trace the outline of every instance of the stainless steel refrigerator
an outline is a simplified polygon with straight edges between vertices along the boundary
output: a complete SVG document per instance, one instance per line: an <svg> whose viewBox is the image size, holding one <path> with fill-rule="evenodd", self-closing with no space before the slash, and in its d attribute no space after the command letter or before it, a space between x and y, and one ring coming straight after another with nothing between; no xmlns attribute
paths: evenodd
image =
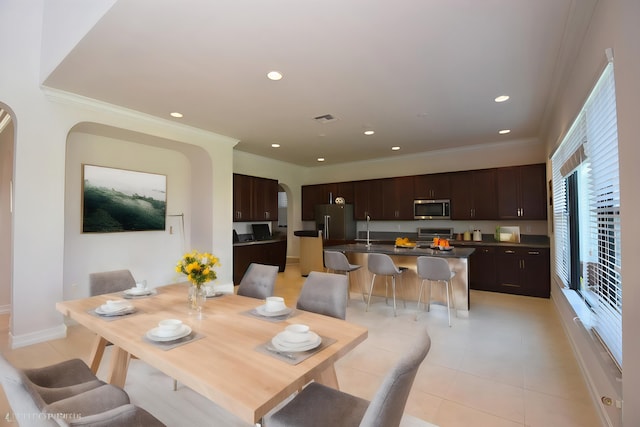
<svg viewBox="0 0 640 427"><path fill-rule="evenodd" d="M324 204L315 206L315 213L316 229L322 231L323 239L328 240L344 240L355 239L356 235L356 223L354 219L353 209L353 205L347 204Z"/></svg>

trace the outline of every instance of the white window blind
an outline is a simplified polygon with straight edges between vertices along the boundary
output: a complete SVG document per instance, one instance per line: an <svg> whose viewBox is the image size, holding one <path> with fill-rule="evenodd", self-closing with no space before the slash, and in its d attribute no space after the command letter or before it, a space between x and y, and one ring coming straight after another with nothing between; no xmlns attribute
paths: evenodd
<svg viewBox="0 0 640 427"><path fill-rule="evenodd" d="M613 64L609 63L586 102L581 112L552 158L555 248L555 273L565 286L569 286L570 268L570 235L567 205L568 198L565 177L580 167L581 191L577 196L582 212L580 216L580 242L584 296L591 306L595 320L593 327L618 365L622 367L622 341L621 337L622 291L620 253L621 236L619 212L620 207L617 126Z"/></svg>
<svg viewBox="0 0 640 427"><path fill-rule="evenodd" d="M589 232L596 243L594 249L593 240L590 247L597 252L590 255L596 269L587 276L587 285L589 292L593 292L596 301L592 307L596 315L594 327L619 365L622 366L622 329L621 235L620 220L619 164L618 152L617 122L613 65L609 63L588 101L586 106L587 140L585 146L586 162L591 171L588 175L588 185L590 216Z"/></svg>

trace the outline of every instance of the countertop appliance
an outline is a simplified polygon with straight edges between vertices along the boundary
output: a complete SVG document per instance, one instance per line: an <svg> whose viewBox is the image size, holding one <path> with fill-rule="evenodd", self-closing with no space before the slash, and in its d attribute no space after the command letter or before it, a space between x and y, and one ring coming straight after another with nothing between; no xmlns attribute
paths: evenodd
<svg viewBox="0 0 640 427"><path fill-rule="evenodd" d="M414 202L414 219L430 220L433 219L450 219L450 200L446 199L433 200L417 199Z"/></svg>
<svg viewBox="0 0 640 427"><path fill-rule="evenodd" d="M315 206L315 220L317 230L322 231L323 240L347 240L356 238L356 223L353 212L353 205L349 204L324 204Z"/></svg>
<svg viewBox="0 0 640 427"><path fill-rule="evenodd" d="M417 230L417 244L428 244L430 245L435 237L442 238L450 240L453 238L453 228L435 228L419 227Z"/></svg>

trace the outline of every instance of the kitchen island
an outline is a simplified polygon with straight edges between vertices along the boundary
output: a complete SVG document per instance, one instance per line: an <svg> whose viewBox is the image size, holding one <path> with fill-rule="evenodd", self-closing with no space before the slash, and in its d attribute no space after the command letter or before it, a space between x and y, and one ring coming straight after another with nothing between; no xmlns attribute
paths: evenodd
<svg viewBox="0 0 640 427"><path fill-rule="evenodd" d="M351 263L360 265L363 267L352 274L352 292L360 292L360 283L368 291L373 276L367 269L368 253L381 253L390 255L396 265L410 269L403 274L397 290L399 297L408 301L417 301L421 280L417 275L416 259L420 256L432 256L445 258L448 262L451 270L457 273L452 281L452 287L455 303L455 309L458 317L468 317L470 308L469 293L469 257L474 252L474 248L464 247L456 247L448 251L420 247L410 248L397 247L391 244L372 244L368 246L363 243L325 246L324 250L332 250L344 252ZM432 302L446 304L446 297L443 286L433 286L432 297ZM374 295L383 295L383 286L376 286Z"/></svg>

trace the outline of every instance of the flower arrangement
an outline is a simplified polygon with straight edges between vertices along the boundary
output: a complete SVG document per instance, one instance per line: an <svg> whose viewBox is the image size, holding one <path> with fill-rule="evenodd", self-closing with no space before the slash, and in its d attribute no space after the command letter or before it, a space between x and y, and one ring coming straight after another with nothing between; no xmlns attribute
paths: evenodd
<svg viewBox="0 0 640 427"><path fill-rule="evenodd" d="M214 267L219 266L219 259L214 255L207 253L200 253L194 250L192 252L185 254L176 266L175 270L179 273L185 274L188 280L199 289L206 282L215 280L217 277Z"/></svg>

